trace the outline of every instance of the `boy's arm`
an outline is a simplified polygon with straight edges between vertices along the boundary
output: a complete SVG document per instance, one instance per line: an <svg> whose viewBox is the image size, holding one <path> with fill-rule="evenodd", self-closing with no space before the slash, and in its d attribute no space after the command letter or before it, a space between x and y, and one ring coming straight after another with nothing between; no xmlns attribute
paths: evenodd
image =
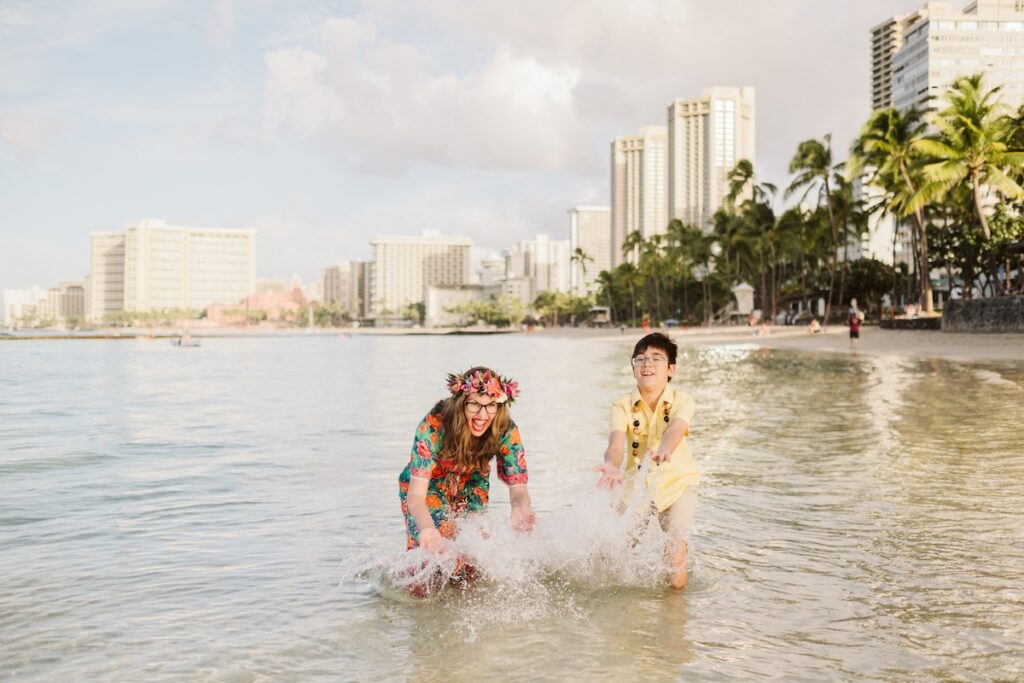
<svg viewBox="0 0 1024 683"><path fill-rule="evenodd" d="M612 489L622 483L624 476L621 468L625 447L625 432L621 430L611 430L608 445L604 454L604 462L592 469L601 474L597 486Z"/></svg>
<svg viewBox="0 0 1024 683"><path fill-rule="evenodd" d="M672 420L663 436L660 444L657 449L651 451L652 461L656 463L665 462L670 462L672 454L676 448L688 434L688 423L684 418L677 417Z"/></svg>
<svg viewBox="0 0 1024 683"><path fill-rule="evenodd" d="M604 462L617 468L621 467L624 456L625 448L625 432L620 430L614 430L609 433L608 445L604 454Z"/></svg>

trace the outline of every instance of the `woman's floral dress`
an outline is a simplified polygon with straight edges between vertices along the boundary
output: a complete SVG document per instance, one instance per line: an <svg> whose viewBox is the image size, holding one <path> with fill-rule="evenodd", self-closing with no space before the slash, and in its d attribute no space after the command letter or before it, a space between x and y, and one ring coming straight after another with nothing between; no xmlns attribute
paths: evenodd
<svg viewBox="0 0 1024 683"><path fill-rule="evenodd" d="M442 456L444 433L441 413L431 413L423 419L416 430L410 461L399 477L399 495L407 530L407 549L418 547L418 530L408 508L407 497L411 477L429 479L426 503L435 525L445 538L454 538L456 531L455 518L486 509L489 495L490 461L486 470L469 470L456 466L453 460ZM528 476L524 450L518 429L513 421L499 442L499 452L496 456L498 477L509 486L527 483Z"/></svg>

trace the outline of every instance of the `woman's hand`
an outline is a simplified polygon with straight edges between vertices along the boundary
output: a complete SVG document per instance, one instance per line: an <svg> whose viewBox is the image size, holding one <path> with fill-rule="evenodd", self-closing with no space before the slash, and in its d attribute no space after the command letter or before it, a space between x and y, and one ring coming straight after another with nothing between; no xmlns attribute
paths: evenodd
<svg viewBox="0 0 1024 683"><path fill-rule="evenodd" d="M436 527L431 526L423 529L419 532L419 546L427 553L434 554L447 555L449 551L447 540L443 538Z"/></svg>
<svg viewBox="0 0 1024 683"><path fill-rule="evenodd" d="M535 514L528 505L522 505L518 506L514 505L511 510L511 522L513 527L517 532L528 533L532 531L536 518Z"/></svg>
<svg viewBox="0 0 1024 683"><path fill-rule="evenodd" d="M594 467L591 471L602 474L596 486L599 488L606 488L611 491L624 482L624 475L620 468L608 463L603 463Z"/></svg>

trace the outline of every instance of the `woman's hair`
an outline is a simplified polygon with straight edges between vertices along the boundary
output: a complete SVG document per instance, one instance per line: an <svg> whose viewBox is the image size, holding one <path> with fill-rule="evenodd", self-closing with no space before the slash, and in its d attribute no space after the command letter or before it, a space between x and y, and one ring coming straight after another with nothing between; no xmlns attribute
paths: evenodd
<svg viewBox="0 0 1024 683"><path fill-rule="evenodd" d="M441 414L444 433L442 453L445 457L452 458L456 464L471 470L483 470L489 467L490 458L499 453L499 442L508 429L511 422L510 412L507 403L499 403L497 411L484 434L476 438L472 433L466 416L465 405L471 395L461 392L438 402L432 412ZM464 374L468 376L477 371L485 371L490 369L479 366L468 369Z"/></svg>

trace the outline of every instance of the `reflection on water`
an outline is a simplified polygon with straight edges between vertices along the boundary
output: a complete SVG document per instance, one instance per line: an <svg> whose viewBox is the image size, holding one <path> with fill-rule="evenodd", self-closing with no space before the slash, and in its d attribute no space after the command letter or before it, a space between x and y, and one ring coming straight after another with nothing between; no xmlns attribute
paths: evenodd
<svg viewBox="0 0 1024 683"><path fill-rule="evenodd" d="M698 401L691 447L704 472L696 523L691 581L685 593L666 591L657 580L657 539L628 550L626 530L594 492L591 470L603 451L609 402L629 387L628 356L632 341L516 337L215 339L192 351L153 342L25 342L0 344L0 671L18 679L442 680L509 674L523 679L622 675L657 680L751 676L808 679L1021 679L1024 675L1024 365L967 365L933 360L805 354L736 347L686 350L677 376ZM528 452L539 531L532 537L503 536L508 508L503 485L494 481L490 542L470 547L489 572L469 590L448 590L430 601L412 600L349 570L360 561L385 562L405 545L396 487L418 420L443 392L445 372L484 362L520 380L525 393L514 409Z"/></svg>

